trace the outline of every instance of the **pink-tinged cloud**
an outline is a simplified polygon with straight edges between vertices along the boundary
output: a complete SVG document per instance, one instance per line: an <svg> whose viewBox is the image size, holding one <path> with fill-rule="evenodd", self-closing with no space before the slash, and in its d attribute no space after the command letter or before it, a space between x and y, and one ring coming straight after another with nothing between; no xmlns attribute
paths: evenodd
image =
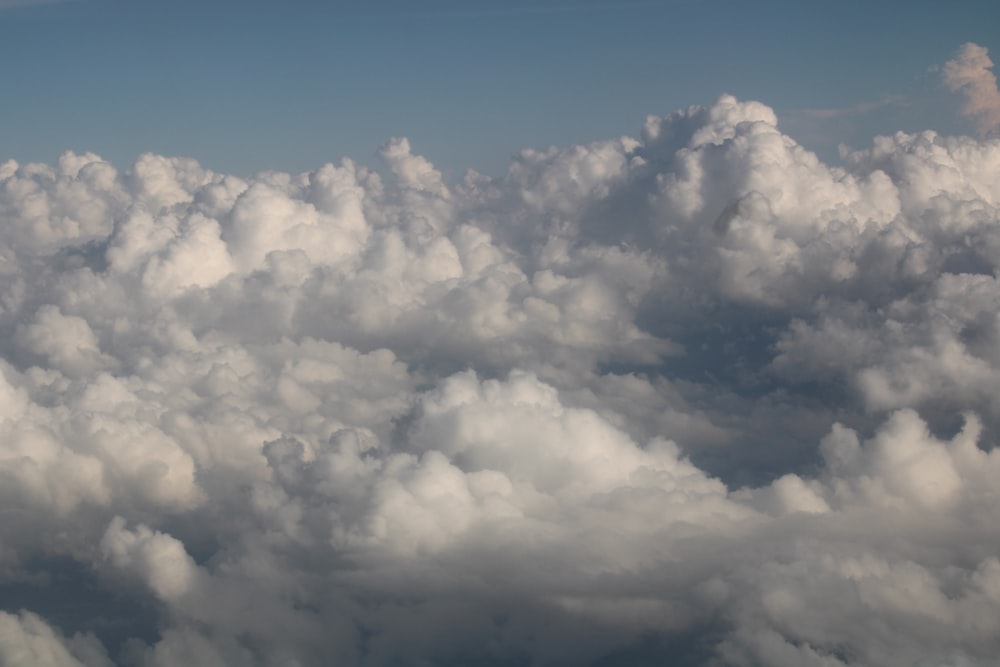
<svg viewBox="0 0 1000 667"><path fill-rule="evenodd" d="M970 42L963 45L956 54L954 58L946 63L942 71L943 81L952 90L961 92L965 97L965 103L962 110L963 115L976 119L979 132L984 135L993 133L1000 129L1000 92L995 75L991 71L993 64L986 48Z"/></svg>

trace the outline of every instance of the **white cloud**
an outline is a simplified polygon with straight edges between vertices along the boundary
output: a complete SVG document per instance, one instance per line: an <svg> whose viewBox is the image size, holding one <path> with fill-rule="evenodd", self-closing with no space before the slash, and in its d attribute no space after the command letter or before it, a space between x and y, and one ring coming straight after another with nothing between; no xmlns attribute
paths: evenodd
<svg viewBox="0 0 1000 667"><path fill-rule="evenodd" d="M0 663L14 667L111 667L113 663L108 658L104 650L93 636L77 634L70 639L65 638L51 628L43 619L29 612L21 611L17 615L0 611Z"/></svg>
<svg viewBox="0 0 1000 667"><path fill-rule="evenodd" d="M713 105L648 119L640 137L521 152L504 177L449 182L403 138L384 145L385 174L345 161L303 174L264 173L247 180L210 172L191 160L146 155L122 171L91 155L64 154L54 166L6 162L0 169L0 492L0 600L0 663L73 665L506 663L566 664L659 662L838 665L993 664L1000 607L996 531L998 456L991 446L1000 430L997 269L1000 264L1000 148L995 142L922 133L883 137L831 167L784 135L767 106L724 96Z"/></svg>

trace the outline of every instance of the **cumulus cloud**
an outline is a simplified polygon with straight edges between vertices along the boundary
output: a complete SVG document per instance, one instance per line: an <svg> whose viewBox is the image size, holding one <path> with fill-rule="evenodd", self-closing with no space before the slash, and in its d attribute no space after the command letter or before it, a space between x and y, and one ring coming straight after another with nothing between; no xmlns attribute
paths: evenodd
<svg viewBox="0 0 1000 667"><path fill-rule="evenodd" d="M56 631L37 615L23 611L18 614L0 612L0 663L15 667L113 667L113 663L109 660L103 647L93 636L78 634L71 638L66 638Z"/></svg>
<svg viewBox="0 0 1000 667"><path fill-rule="evenodd" d="M639 136L520 152L502 178L473 174L453 183L400 137L380 149L385 169L373 170L346 159L303 174L266 172L246 179L215 173L190 160L147 155L120 169L91 154L64 154L54 165L3 163L0 171L0 541L0 664L74 666L406 664L993 665L1000 646L1000 541L997 537L1000 301L1000 145L967 137L897 133L828 166L783 133L767 105L724 96L711 105L648 118Z"/></svg>
<svg viewBox="0 0 1000 667"><path fill-rule="evenodd" d="M979 131L985 135L995 132L1000 126L1000 92L995 75L991 71L994 66L986 48L970 42L963 45L952 60L948 61L942 69L942 76L945 83L951 90L961 92L966 99L962 110L963 114L976 119Z"/></svg>

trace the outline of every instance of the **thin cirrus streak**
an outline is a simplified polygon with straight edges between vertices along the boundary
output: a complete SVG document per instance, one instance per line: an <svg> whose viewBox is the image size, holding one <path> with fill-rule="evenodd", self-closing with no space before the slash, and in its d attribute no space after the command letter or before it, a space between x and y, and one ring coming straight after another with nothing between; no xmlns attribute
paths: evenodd
<svg viewBox="0 0 1000 667"><path fill-rule="evenodd" d="M20 7L29 6L50 4L75 1L73 0L0 0L0 11L13 8Z"/></svg>
<svg viewBox="0 0 1000 667"><path fill-rule="evenodd" d="M724 95L713 104L648 119L639 136L520 153L500 179L473 174L451 184L403 138L383 146L384 174L345 160L302 174L267 172L248 179L208 171L193 160L146 154L123 172L93 154L63 154L55 164L0 164L0 501L0 664L71 667L210 665L578 664L823 665L996 664L1000 612L998 404L1000 319L1000 141L923 132L882 137L831 167L781 132L769 106Z"/></svg>
<svg viewBox="0 0 1000 667"><path fill-rule="evenodd" d="M597 12L618 12L667 7L686 3L692 0L629 0L621 2L557 2L553 3L539 2L521 5L512 4L504 7L478 7L470 6L459 9L442 9L404 15L409 18L427 17L448 18L484 18L571 14Z"/></svg>

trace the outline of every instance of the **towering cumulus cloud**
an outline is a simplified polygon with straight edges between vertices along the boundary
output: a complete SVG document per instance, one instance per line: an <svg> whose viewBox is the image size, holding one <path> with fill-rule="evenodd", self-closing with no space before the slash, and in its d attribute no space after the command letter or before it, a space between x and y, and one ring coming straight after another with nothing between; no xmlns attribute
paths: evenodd
<svg viewBox="0 0 1000 667"><path fill-rule="evenodd" d="M209 171L190 160L145 155L123 172L92 154L65 154L53 165L4 163L0 178L0 664L13 666L624 665L840 666L995 665L1000 651L1000 452L994 448L1000 429L1000 141L922 133L881 137L832 168L779 131L772 109L724 95L712 105L649 118L639 137L520 153L504 177L449 182L403 138L386 143L380 172L344 160L304 174L263 173L246 180ZM983 90L984 53L967 46L945 74L972 99ZM969 108L989 121L986 104Z"/></svg>
<svg viewBox="0 0 1000 667"><path fill-rule="evenodd" d="M942 72L944 81L952 91L961 91L965 98L963 113L976 119L981 133L986 134L997 131L1000 127L1000 90L998 90L996 76L990 71L994 64L989 57L987 49L973 43L966 43L958 52L954 58L946 63Z"/></svg>

